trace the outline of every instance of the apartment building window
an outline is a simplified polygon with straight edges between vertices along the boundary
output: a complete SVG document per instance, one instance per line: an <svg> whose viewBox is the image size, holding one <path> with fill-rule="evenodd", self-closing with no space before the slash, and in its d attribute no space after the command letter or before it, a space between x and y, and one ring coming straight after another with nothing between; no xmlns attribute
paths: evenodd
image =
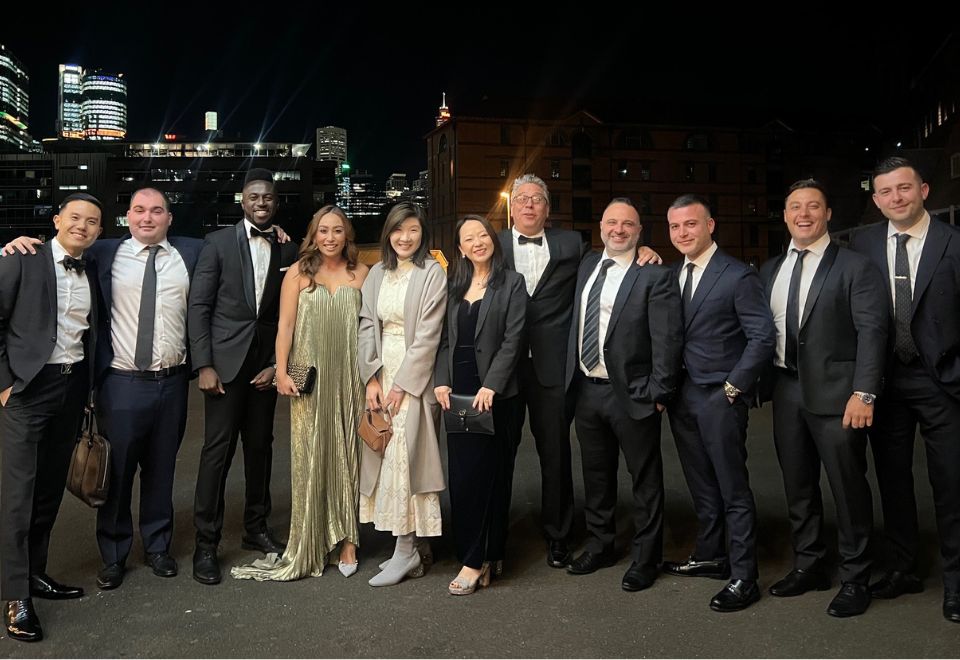
<svg viewBox="0 0 960 660"><path fill-rule="evenodd" d="M559 160L551 160L551 179L559 179L561 176L561 168Z"/></svg>

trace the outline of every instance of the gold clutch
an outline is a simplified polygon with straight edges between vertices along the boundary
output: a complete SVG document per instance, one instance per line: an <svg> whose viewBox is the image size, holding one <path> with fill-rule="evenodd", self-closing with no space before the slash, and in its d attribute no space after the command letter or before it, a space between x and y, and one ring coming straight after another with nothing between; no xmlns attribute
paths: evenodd
<svg viewBox="0 0 960 660"><path fill-rule="evenodd" d="M298 391L302 394L310 394L314 387L317 374L317 367L298 364L289 363L286 370L288 375L293 381ZM276 373L273 379L273 386L276 387L277 383Z"/></svg>

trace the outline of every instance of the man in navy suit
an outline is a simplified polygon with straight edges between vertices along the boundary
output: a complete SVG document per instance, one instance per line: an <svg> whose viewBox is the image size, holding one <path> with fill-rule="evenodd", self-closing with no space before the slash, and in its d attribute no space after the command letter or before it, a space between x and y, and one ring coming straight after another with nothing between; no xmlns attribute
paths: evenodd
<svg viewBox="0 0 960 660"><path fill-rule="evenodd" d="M896 156L882 161L873 174L874 201L888 221L853 233L851 248L867 256L882 273L891 329L884 390L878 403L876 422L870 434L883 510L885 536L890 553L888 571L871 589L875 598L891 598L921 591L924 585L916 575L919 531L912 470L915 435L918 424L926 449L929 480L933 490L942 561L944 589L943 615L948 621L960 623L960 315L960 233L953 227L932 219L923 206L930 189L917 170L908 160Z"/></svg>
<svg viewBox="0 0 960 660"><path fill-rule="evenodd" d="M687 561L663 563L663 570L669 574L724 579L731 576L732 581L711 600L710 607L718 612L742 610L759 599L756 545L756 509L746 464L746 436L749 408L755 397L757 380L775 352L776 331L757 271L720 250L712 237L715 226L707 201L695 195L681 195L666 212L671 242L685 258L675 269L682 294L684 313L683 378L678 396L668 408L670 422L684 474L693 499L699 523L696 547Z"/></svg>

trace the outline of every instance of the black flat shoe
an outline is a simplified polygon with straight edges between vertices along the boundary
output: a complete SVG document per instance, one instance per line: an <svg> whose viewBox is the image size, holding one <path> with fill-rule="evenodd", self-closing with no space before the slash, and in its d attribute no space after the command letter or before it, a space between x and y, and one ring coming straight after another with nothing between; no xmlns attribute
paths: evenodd
<svg viewBox="0 0 960 660"><path fill-rule="evenodd" d="M663 572L674 575L688 577L700 577L718 579L729 579L730 575L730 568L729 563L726 559L710 560L697 560L690 556L686 561L680 562L665 561L662 566Z"/></svg>
<svg viewBox="0 0 960 660"><path fill-rule="evenodd" d="M285 549L285 545L276 540L272 535L271 530L267 529L258 533L246 535L242 538L241 547L248 550L256 550L266 554L275 553L281 557Z"/></svg>
<svg viewBox="0 0 960 660"><path fill-rule="evenodd" d="M716 594L710 602L710 608L715 611L722 612L730 612L743 610L760 599L760 592L756 581L736 579L730 582L720 592Z"/></svg>
<svg viewBox="0 0 960 660"><path fill-rule="evenodd" d="M27 599L7 601L5 612L5 624L8 637L17 641L30 642L42 641L43 635L42 629L31 600Z"/></svg>
<svg viewBox="0 0 960 660"><path fill-rule="evenodd" d="M215 550L200 548L196 548L193 560L193 576L195 580L203 584L212 585L219 584L222 578L220 566Z"/></svg>
<svg viewBox="0 0 960 660"><path fill-rule="evenodd" d="M549 541L546 560L549 566L555 568L565 568L571 563L571 556L569 550L565 541Z"/></svg>
<svg viewBox="0 0 960 660"><path fill-rule="evenodd" d="M125 567L122 561L104 566L98 573L97 578L97 585L102 590L111 590L121 586L124 578L125 571Z"/></svg>
<svg viewBox="0 0 960 660"><path fill-rule="evenodd" d="M624 591L633 592L641 591L651 587L656 579L658 572L655 567L641 565L634 561L623 576L621 586Z"/></svg>
<svg viewBox="0 0 960 660"><path fill-rule="evenodd" d="M824 591L830 589L830 581L828 577L819 571L800 569L794 569L789 574L769 588L769 593L774 596L781 597L792 597L801 595L811 590Z"/></svg>
<svg viewBox="0 0 960 660"><path fill-rule="evenodd" d="M827 610L828 615L843 618L861 615L868 609L871 599L870 588L866 585L847 582L843 584L840 590L831 602Z"/></svg>
<svg viewBox="0 0 960 660"><path fill-rule="evenodd" d="M60 584L44 573L39 573L30 576L30 590L31 596L41 598L53 600L58 600L73 599L82 597L84 593L82 588Z"/></svg>
<svg viewBox="0 0 960 660"><path fill-rule="evenodd" d="M158 553L147 553L145 560L146 564L151 567L154 574L159 577L175 577L178 573L178 566L176 560L166 552Z"/></svg>
<svg viewBox="0 0 960 660"><path fill-rule="evenodd" d="M585 551L571 562L566 569L569 574L576 575L584 575L592 573L599 569L614 565L615 559L612 552L608 552L596 554L588 551Z"/></svg>
<svg viewBox="0 0 960 660"><path fill-rule="evenodd" d="M912 574L899 571L890 571L874 584L870 585L871 594L873 598L886 599L891 599L896 598L906 593L916 594L923 591L923 585L919 578Z"/></svg>

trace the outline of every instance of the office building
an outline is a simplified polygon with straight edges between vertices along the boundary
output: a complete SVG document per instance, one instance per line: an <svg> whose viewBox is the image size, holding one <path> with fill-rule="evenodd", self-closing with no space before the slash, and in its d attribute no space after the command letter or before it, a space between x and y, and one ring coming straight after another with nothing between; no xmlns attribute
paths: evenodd
<svg viewBox="0 0 960 660"><path fill-rule="evenodd" d="M82 83L83 69L78 64L59 64L58 104L58 114L56 130L59 137L65 139L83 139L84 135L81 113L82 105Z"/></svg>
<svg viewBox="0 0 960 660"><path fill-rule="evenodd" d="M81 120L85 140L123 140L127 135L127 84L122 74L109 74L100 70L88 71L81 77Z"/></svg>
<svg viewBox="0 0 960 660"><path fill-rule="evenodd" d="M29 77L25 67L10 51L0 44L0 150L29 152L38 150L39 145L28 135L29 101Z"/></svg>
<svg viewBox="0 0 960 660"><path fill-rule="evenodd" d="M346 129L333 126L328 126L316 129L316 154L315 159L319 161L324 160L328 160L335 161L338 165L347 162L347 133Z"/></svg>

